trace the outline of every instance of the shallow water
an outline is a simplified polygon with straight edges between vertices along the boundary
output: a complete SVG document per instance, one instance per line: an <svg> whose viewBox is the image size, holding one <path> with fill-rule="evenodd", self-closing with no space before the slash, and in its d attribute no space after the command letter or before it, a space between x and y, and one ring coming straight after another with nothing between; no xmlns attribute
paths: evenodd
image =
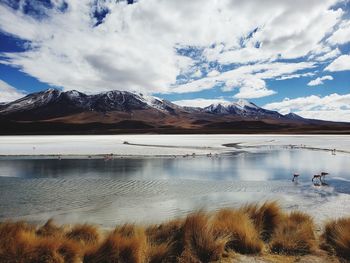
<svg viewBox="0 0 350 263"><path fill-rule="evenodd" d="M248 202L278 200L286 210L296 208L313 213L319 220L336 215L349 215L350 172L350 155L343 153L333 155L329 152L304 149L292 149L285 147L258 147L247 151L243 150L214 156L146 158L126 158L109 160L97 159L62 159L18 158L14 159L6 158L0 159L0 220L11 219L24 219L37 222L42 222L52 217L61 223L88 222L109 226L119 223L130 222L156 222L184 215L191 211L202 208L213 209L230 206L235 206ZM311 182L311 176L322 171L330 172L327 181L330 186L316 187ZM291 176L295 171L301 174L298 183L291 183Z"/></svg>
<svg viewBox="0 0 350 263"><path fill-rule="evenodd" d="M349 167L350 155L346 154L332 155L328 152L303 149L274 148L270 149L259 148L254 152L235 152L228 154L213 156L183 157L149 158L118 158L107 161L103 159L29 159L0 159L0 177L38 178L74 178L78 177L103 178L109 178L119 180L154 180L165 179L208 180L238 180L255 181L288 180L294 172L301 173L299 181L309 181L313 174L323 171L330 172L334 176L350 180L350 174L347 167Z"/></svg>

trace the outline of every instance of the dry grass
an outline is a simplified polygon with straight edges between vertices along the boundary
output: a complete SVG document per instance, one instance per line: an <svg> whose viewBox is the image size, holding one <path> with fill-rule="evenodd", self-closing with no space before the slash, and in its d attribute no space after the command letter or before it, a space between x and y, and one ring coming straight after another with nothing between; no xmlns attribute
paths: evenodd
<svg viewBox="0 0 350 263"><path fill-rule="evenodd" d="M85 224L83 225L77 225L75 226L65 235L68 239L76 241L82 243L82 245L90 245L98 243L99 239L100 239L100 235L98 230L97 227L90 225Z"/></svg>
<svg viewBox="0 0 350 263"><path fill-rule="evenodd" d="M38 235L34 227L23 223L14 223L8 222L0 225L0 262L7 263L13 262L44 263L58 263L63 262L72 263L79 262L79 258L81 257L81 250L79 246L64 239L58 236L56 232L52 232L52 236L48 235Z"/></svg>
<svg viewBox="0 0 350 263"><path fill-rule="evenodd" d="M215 236L222 236L227 237L228 241L225 247L227 249L231 249L237 252L244 254L253 254L260 253L263 248L263 243L259 236L259 234L248 214L245 213L239 210L227 209L223 209L216 213L213 220L213 224L214 232Z"/></svg>
<svg viewBox="0 0 350 263"><path fill-rule="evenodd" d="M129 227L125 228L117 229L108 235L106 239L100 244L96 246L91 250L86 252L84 258L84 262L89 263L96 263L103 262L107 263L111 262L136 263L141 263L145 262L146 255L147 249L147 238L145 233L143 229L134 227L133 228Z"/></svg>
<svg viewBox="0 0 350 263"><path fill-rule="evenodd" d="M243 206L240 210L245 213L247 213L252 220L260 236L263 241L269 241L274 231L282 219L283 213L280 208L277 202L266 202L261 205L254 204Z"/></svg>
<svg viewBox="0 0 350 263"><path fill-rule="evenodd" d="M304 255L310 253L315 250L316 244L316 238L314 232L314 224L312 218L308 215L304 213L300 212L293 212L288 215L285 215L277 226L271 238L271 249L273 252L290 255Z"/></svg>
<svg viewBox="0 0 350 263"><path fill-rule="evenodd" d="M39 236L54 236L59 237L63 235L63 231L64 231L62 227L56 225L52 219L49 219L44 225L40 227L36 230L36 234Z"/></svg>
<svg viewBox="0 0 350 263"><path fill-rule="evenodd" d="M108 262L133 263L161 263L180 262L185 263L224 262L230 262L240 254L246 254L263 259L274 258L287 262L306 254L313 253L317 248L318 240L314 232L314 223L310 216L302 212L283 213L276 202L271 202L260 205L247 205L238 209L222 209L214 213L197 212L189 215L185 218L145 227L129 224L118 226L112 231L101 233L97 227L89 225L58 226L51 220L39 227L21 222L6 222L0 223L0 263L59 263L64 262L73 263L82 262L87 263ZM350 259L350 218L344 218L327 223L321 238L322 242L322 247L333 254L346 260ZM310 257L318 257L316 252Z"/></svg>
<svg viewBox="0 0 350 263"><path fill-rule="evenodd" d="M209 215L202 212L198 212L188 216L185 221L183 227L183 239L184 249L180 257L180 262L207 262L216 261L220 259L225 251L225 247L227 242L227 237L225 236L216 234L214 230L213 225L211 224Z"/></svg>
<svg viewBox="0 0 350 263"><path fill-rule="evenodd" d="M326 224L322 236L324 242L322 246L330 252L332 252L337 255L345 259L350 260L350 217L346 218L335 220L331 221Z"/></svg>

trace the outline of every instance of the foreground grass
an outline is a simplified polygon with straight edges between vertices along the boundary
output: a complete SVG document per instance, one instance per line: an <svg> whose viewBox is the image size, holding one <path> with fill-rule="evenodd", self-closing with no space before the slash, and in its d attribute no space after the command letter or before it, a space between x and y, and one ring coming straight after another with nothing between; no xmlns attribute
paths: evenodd
<svg viewBox="0 0 350 263"><path fill-rule="evenodd" d="M327 262L331 258L340 262L350 260L350 218L346 218L328 222L325 226L321 235L316 235L312 218L307 214L299 212L284 213L276 202L270 202L260 205L249 205L236 209L224 209L211 213L207 213L202 211L194 213L182 219L173 220L162 224L143 227L129 224L118 226L113 230L103 232L93 225L57 226L50 220L44 225L39 227L22 222L6 222L0 223L0 262L37 263L75 263L79 262L94 263L110 263L114 262L131 263L149 263L174 262L189 263L212 262L234 262L248 258L259 258L269 262L292 262L303 256L322 255L327 256L325 251L332 256L323 262Z"/></svg>

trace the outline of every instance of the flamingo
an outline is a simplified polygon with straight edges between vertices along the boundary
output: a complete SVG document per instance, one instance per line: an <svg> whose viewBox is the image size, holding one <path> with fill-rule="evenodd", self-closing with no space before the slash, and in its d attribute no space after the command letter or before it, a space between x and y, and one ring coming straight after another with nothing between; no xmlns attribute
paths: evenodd
<svg viewBox="0 0 350 263"><path fill-rule="evenodd" d="M318 179L322 184L321 175L319 174L315 174L312 179L312 181L313 183L315 179ZM315 185L318 184L317 182Z"/></svg>
<svg viewBox="0 0 350 263"><path fill-rule="evenodd" d="M299 176L301 175L297 173L294 173L293 176L292 182L297 181Z"/></svg>
<svg viewBox="0 0 350 263"><path fill-rule="evenodd" d="M322 184L326 184L325 181L325 176L329 174L330 173L325 172L321 172L320 179L320 180ZM323 182L322 180L323 177Z"/></svg>

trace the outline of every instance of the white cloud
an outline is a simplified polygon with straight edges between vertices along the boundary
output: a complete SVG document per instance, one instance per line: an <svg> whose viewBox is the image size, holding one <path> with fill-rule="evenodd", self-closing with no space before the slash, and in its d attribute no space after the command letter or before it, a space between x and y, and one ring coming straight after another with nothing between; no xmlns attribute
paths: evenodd
<svg viewBox="0 0 350 263"><path fill-rule="evenodd" d="M350 42L350 20L346 20L348 21L343 21L340 25L338 30L333 33L327 40L330 43L334 45L339 44L345 44L349 42Z"/></svg>
<svg viewBox="0 0 350 263"><path fill-rule="evenodd" d="M280 77L276 78L276 80L284 80L296 78L306 77L310 77L315 75L315 73L313 72L309 72L307 73L295 74L283 75Z"/></svg>
<svg viewBox="0 0 350 263"><path fill-rule="evenodd" d="M340 48L337 48L335 49L315 58L315 60L320 61L325 61L331 59L332 59L339 56L341 53L339 49Z"/></svg>
<svg viewBox="0 0 350 263"><path fill-rule="evenodd" d="M193 99L183 100L173 101L173 103L174 103L181 106L200 107L203 108L208 106L212 104L221 103L229 103L229 101L222 99L211 99L199 98L195 98L197 99Z"/></svg>
<svg viewBox="0 0 350 263"><path fill-rule="evenodd" d="M350 70L350 55L342 55L336 59L325 68L325 71L335 72L336 71L345 71Z"/></svg>
<svg viewBox="0 0 350 263"><path fill-rule="evenodd" d="M12 86L1 80L0 81L0 102L9 102L20 98L24 96L26 95L23 92L19 91L15 88Z"/></svg>
<svg viewBox="0 0 350 263"><path fill-rule="evenodd" d="M226 76L232 73L225 73L182 85L175 82L180 74L199 76L197 67L202 67L195 58L189 58L178 54L175 48L192 46L204 50L201 59L209 63L218 63L220 67L227 64L236 63L241 65L252 63L274 66L277 58L288 59L303 57L319 47L320 43L340 21L343 14L341 9L329 9L339 0L284 0L257 0L247 1L235 0L209 1L193 0L164 1L152 0L140 0L130 6L124 1L107 0L99 2L100 8L109 8L109 13L98 27L93 26L96 20L91 14L94 0L68 0L68 9L64 12L42 9L48 16L38 20L0 4L0 29L21 38L31 41L30 49L22 53L3 54L8 59L1 62L18 68L43 82L62 87L66 90L75 89L90 93L114 89L128 90L149 93L189 92L213 88L219 80L225 89L241 88L237 96L260 97L274 93L262 82L267 79L296 72L285 65L283 69L261 69L267 72L252 71L241 78L236 76L233 82L243 85L236 87L229 87L230 81ZM59 6L63 1L53 1ZM239 66L233 70L241 71Z"/></svg>
<svg viewBox="0 0 350 263"><path fill-rule="evenodd" d="M336 93L322 97L314 95L292 99L285 98L283 101L266 104L264 108L272 110L276 110L283 114L286 114L290 112L293 112L303 117L308 118L312 118L324 120L335 121L343 121L350 122L350 94L340 95Z"/></svg>
<svg viewBox="0 0 350 263"><path fill-rule="evenodd" d="M207 77L174 87L171 92L183 93L186 92L195 92L210 89L218 85L222 86L222 91L230 91L238 89L238 93L234 96L237 98L245 98L249 99L254 98L258 98L272 95L276 93L276 91L270 89L266 86L265 79L273 79L282 76L291 74L302 70L314 68L315 64L311 62L287 63L279 63L275 62L273 63L266 63L250 65L245 65L232 70L229 70L218 75L217 74L211 74Z"/></svg>
<svg viewBox="0 0 350 263"><path fill-rule="evenodd" d="M209 77L214 77L220 75L220 72L216 70L214 70L210 71L207 75Z"/></svg>
<svg viewBox="0 0 350 263"><path fill-rule="evenodd" d="M327 75L325 76L316 78L316 79L310 81L307 85L310 86L315 86L324 84L324 81L327 80L333 80L333 77L329 75Z"/></svg>

